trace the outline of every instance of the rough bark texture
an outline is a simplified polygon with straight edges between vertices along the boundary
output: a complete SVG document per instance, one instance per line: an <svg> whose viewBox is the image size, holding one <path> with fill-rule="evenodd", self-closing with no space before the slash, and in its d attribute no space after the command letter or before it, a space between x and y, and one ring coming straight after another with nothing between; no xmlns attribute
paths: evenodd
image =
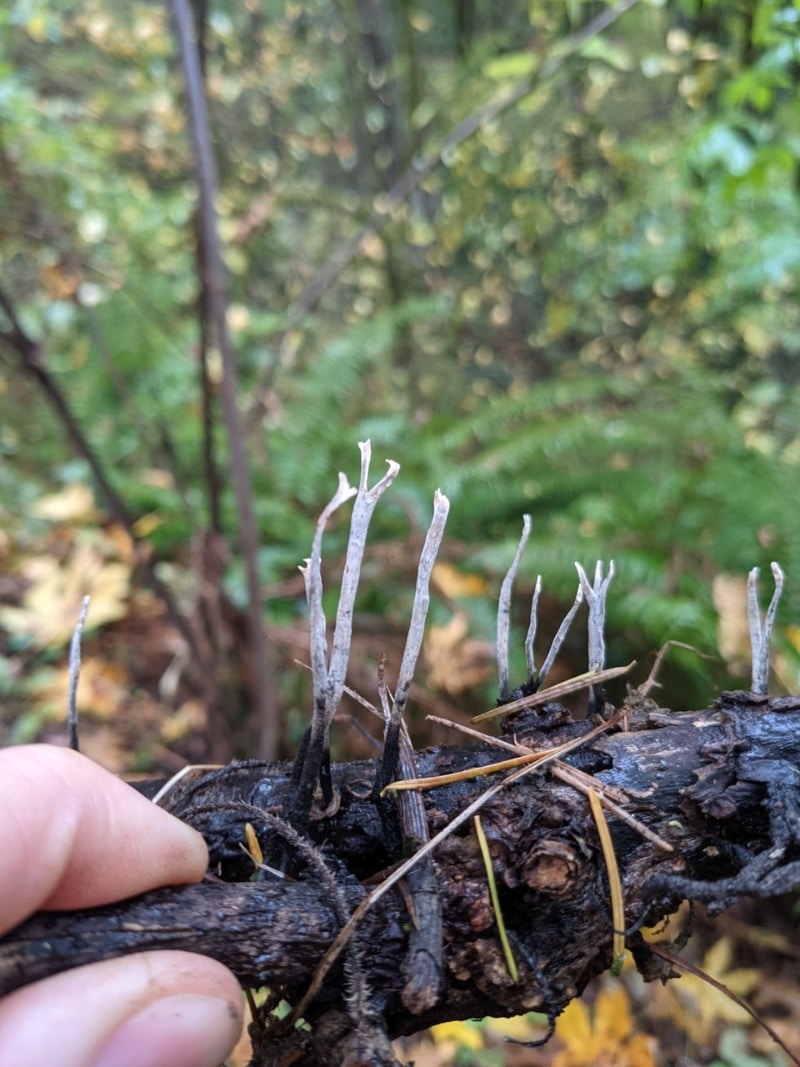
<svg viewBox="0 0 800 1067"><path fill-rule="evenodd" d="M312 1029L255 1033L256 1064L380 1064L393 1062L380 1039L407 1034L443 1020L541 1010L552 1018L612 961L608 879L596 828L585 796L543 770L505 788L480 811L521 980L512 982L499 943L485 872L471 820L455 831L433 853L443 917L444 975L439 1002L415 1015L404 1002L406 952L414 907L402 883L368 911L357 932L304 1015ZM294 1004L303 996L319 961L348 914L396 861L384 811L369 798L377 764L355 763L334 766L335 810L315 816L311 825L316 855L300 853L274 828L291 790L291 767L282 763L237 763L175 788L164 805L203 832L209 844L213 866L201 885L159 890L116 905L73 913L36 915L0 939L0 994L68 967L151 948L180 948L208 954L229 966L246 987L265 987ZM700 712L672 713L636 698L625 721L571 753L565 761L626 794L626 811L674 848L670 853L618 818L607 814L623 882L627 928L656 923L686 897L705 901L713 915L743 895L770 896L800 888L800 696L770 700L744 693L724 693L714 707ZM509 717L505 736L534 747L549 747L588 729L555 704ZM499 778L491 776L437 788L423 794L432 835ZM417 757L421 777L480 766L504 757L497 749L479 744L426 750ZM290 870L294 880L249 881L254 866L242 850L246 821L254 826L267 862ZM664 967L635 932L626 941L646 977L664 977ZM320 880L320 861L330 873Z"/></svg>

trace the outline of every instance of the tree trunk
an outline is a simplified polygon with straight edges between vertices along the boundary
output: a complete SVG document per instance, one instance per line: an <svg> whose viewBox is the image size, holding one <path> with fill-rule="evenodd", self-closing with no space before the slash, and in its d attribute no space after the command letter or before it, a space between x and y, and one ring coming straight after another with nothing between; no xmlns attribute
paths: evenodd
<svg viewBox="0 0 800 1067"><path fill-rule="evenodd" d="M519 980L512 981L498 936L485 870L471 820L463 823L433 852L443 916L444 965L436 1004L416 1014L404 1004L404 961L414 905L402 882L366 912L349 946L303 1014L312 1029L259 1029L254 1042L257 1064L300 1063L327 1065L392 1062L370 1043L368 1021L379 1020L377 1030L392 1038L447 1020L540 1011L552 1018L612 961L608 873L587 798L547 770L531 773L497 792L480 810ZM348 915L396 861L385 811L370 798L377 764L364 762L334 766L335 810L313 818L314 849L295 849L280 830L280 813L291 788L290 765L247 761L179 783L164 797L163 805L204 833L213 859L208 879L199 885L157 890L123 903L71 913L36 914L0 940L0 995L69 967L147 949L184 949L209 955L229 966L246 988L268 987L272 993L296 1005ZM657 923L686 897L704 901L715 914L743 895L774 896L800 886L800 696L770 700L745 693L724 693L714 707L698 713L671 713L634 696L625 720L566 755L563 763L592 775L649 833L611 814L608 819L623 884L627 930ZM504 734L537 749L580 737L589 724L572 721L561 706L551 704L507 718ZM423 794L431 836L501 778L497 773L430 789ZM419 776L448 773L497 761L497 749L482 743L429 750L418 755ZM242 849L250 821L268 861L292 868L292 880L264 873L252 882L254 864ZM626 941L645 977L665 977L665 968L636 931ZM368 991L366 1006L352 992L363 978Z"/></svg>

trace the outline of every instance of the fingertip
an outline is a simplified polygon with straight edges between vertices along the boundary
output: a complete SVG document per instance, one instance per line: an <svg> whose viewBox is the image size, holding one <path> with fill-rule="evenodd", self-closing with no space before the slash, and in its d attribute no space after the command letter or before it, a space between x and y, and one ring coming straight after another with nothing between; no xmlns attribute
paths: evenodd
<svg viewBox="0 0 800 1067"><path fill-rule="evenodd" d="M0 844L6 863L0 870L0 929L7 928L38 907L71 908L110 902L159 886L199 881L208 865L208 852L202 836L96 764L71 750L36 744L0 751L0 806L7 815L0 823Z"/></svg>
<svg viewBox="0 0 800 1067"><path fill-rule="evenodd" d="M111 960L65 972L24 988L0 1000L0 1064L24 1063L28 1067L52 1064L54 1034L58 1036L58 1067L160 1067L168 1062L172 1067L216 1067L234 1046L243 1026L243 999L237 980L225 967L212 959L186 952L152 952Z"/></svg>
<svg viewBox="0 0 800 1067"><path fill-rule="evenodd" d="M185 994L157 1000L123 1023L104 1045L88 1067L165 1067L217 1067L234 1048L242 1029L242 1014L240 1005L216 996Z"/></svg>

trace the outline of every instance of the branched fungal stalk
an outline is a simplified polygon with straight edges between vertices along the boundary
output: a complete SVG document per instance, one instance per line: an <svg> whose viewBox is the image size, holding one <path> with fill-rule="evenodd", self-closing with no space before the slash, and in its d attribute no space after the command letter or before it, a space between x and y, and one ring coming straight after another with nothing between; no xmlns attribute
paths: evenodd
<svg viewBox="0 0 800 1067"><path fill-rule="evenodd" d="M531 527L531 516L526 514L523 518L523 528L515 555L502 583L498 603L496 649L499 691L500 700L507 700L509 695L509 653L510 609L512 588L525 546L530 535Z"/></svg>
<svg viewBox="0 0 800 1067"><path fill-rule="evenodd" d="M387 460L388 470L372 489L367 488L372 445L367 441L358 443L361 454L361 475L352 515L344 569L342 576L329 668L325 710L326 721L329 726L343 693L347 666L349 657L354 606L369 525L378 501L395 479L400 469L399 464L391 460Z"/></svg>
<svg viewBox="0 0 800 1067"><path fill-rule="evenodd" d="M614 560L610 561L607 577L603 578L603 563L598 560L595 567L594 583L590 584L585 572L579 562L575 564L578 574L581 589L586 599L589 610L588 635L588 660L589 670L601 670L605 664L605 626L606 602L609 585L615 573Z"/></svg>
<svg viewBox="0 0 800 1067"><path fill-rule="evenodd" d="M309 610L310 651L314 708L314 716L324 713L328 682L326 622L322 603L321 552L322 537L329 518L336 510L357 493L356 489L350 486L345 474L340 472L338 490L323 510L318 520L312 545L312 554L299 569L303 576Z"/></svg>
<svg viewBox="0 0 800 1067"><path fill-rule="evenodd" d="M775 584L775 589L762 625L758 602L757 582L760 568L755 567L749 572L747 585L748 597L748 621L752 652L752 671L751 690L754 694L766 696L768 692L768 683L771 639L776 612L782 594L784 582L784 574L781 567L775 562L771 562L771 570Z"/></svg>
<svg viewBox="0 0 800 1067"><path fill-rule="evenodd" d="M311 723L296 761L293 777L296 793L291 808L291 818L298 827L307 822L317 781L321 782L324 803L329 806L333 799L328 752L330 724L343 694L350 648L354 606L370 520L380 498L396 477L400 465L388 460L388 471L371 490L368 485L371 444L367 441L358 443L361 454L361 471L358 490L352 488L341 473L337 492L323 511L317 525L310 558L302 569L309 604L312 681L314 704ZM330 658L327 654L326 623L322 605L321 544L327 520L336 509L355 495Z"/></svg>

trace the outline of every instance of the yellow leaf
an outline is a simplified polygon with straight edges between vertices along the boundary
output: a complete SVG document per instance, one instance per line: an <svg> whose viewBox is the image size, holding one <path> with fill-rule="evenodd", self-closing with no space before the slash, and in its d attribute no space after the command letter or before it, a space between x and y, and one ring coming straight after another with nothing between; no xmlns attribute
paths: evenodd
<svg viewBox="0 0 800 1067"><path fill-rule="evenodd" d="M633 1026L628 995L624 987L620 982L610 988L605 987L599 992L595 1005L595 1031L598 1038L605 1046L612 1046L622 1043L632 1032Z"/></svg>
<svg viewBox="0 0 800 1067"><path fill-rule="evenodd" d="M143 515L134 523L133 528L135 534L140 538L146 538L156 529L163 524L165 520L163 515L156 511Z"/></svg>
<svg viewBox="0 0 800 1067"><path fill-rule="evenodd" d="M578 1067L593 1062L594 1054L592 1028L589 1010L583 1001L576 998L571 1001L559 1017L556 1024L556 1034L566 1046L566 1053L559 1053L554 1060L554 1067Z"/></svg>
<svg viewBox="0 0 800 1067"><path fill-rule="evenodd" d="M429 681L431 685L452 695L456 695L474 687L491 677L494 671L493 648L488 642L482 642L468 637L469 623L467 614L459 611L454 614L448 623L442 626L431 626L425 638L424 652L429 671Z"/></svg>
<svg viewBox="0 0 800 1067"><path fill-rule="evenodd" d="M207 726L206 710L204 704L196 698L190 698L178 709L169 715L161 728L160 739L165 745L171 745L192 733L198 733Z"/></svg>
<svg viewBox="0 0 800 1067"><path fill-rule="evenodd" d="M128 701L130 680L128 673L123 667L95 657L89 657L82 660L76 702L79 713L87 713L99 718L107 718L115 714ZM66 664L48 684L35 692L38 702L66 710L69 679L69 669Z"/></svg>
<svg viewBox="0 0 800 1067"><path fill-rule="evenodd" d="M32 506L32 514L39 518L55 522L69 522L79 524L95 521L97 517L92 491L83 483L72 483L59 492L42 498Z"/></svg>
<svg viewBox="0 0 800 1067"><path fill-rule="evenodd" d="M455 1041L459 1047L474 1051L483 1047L483 1034L473 1023L461 1021L455 1021L440 1024L431 1028L431 1034L437 1045Z"/></svg>
<svg viewBox="0 0 800 1067"><path fill-rule="evenodd" d="M787 625L784 632L787 640L795 650L795 651L800 652L800 626L794 625Z"/></svg>
<svg viewBox="0 0 800 1067"><path fill-rule="evenodd" d="M434 566L432 574L432 581L443 595L451 598L481 596L487 591L487 581L480 575L464 573L451 563L445 562L437 562Z"/></svg>
<svg viewBox="0 0 800 1067"><path fill-rule="evenodd" d="M29 583L20 606L0 609L0 624L11 633L25 637L37 648L66 643L72 635L81 609L83 598L87 594L92 597L86 626L96 627L126 616L130 571L125 564L105 561L96 547L87 543L78 546L63 565L51 557L27 560L20 570Z"/></svg>
<svg viewBox="0 0 800 1067"><path fill-rule="evenodd" d="M534 1040L537 1035L536 1030L529 1017L523 1015L506 1018L489 1018L485 1020L487 1029L493 1034L519 1041L527 1041Z"/></svg>
<svg viewBox="0 0 800 1067"><path fill-rule="evenodd" d="M593 1021L587 1006L580 1000L573 1000L558 1019L556 1033L566 1047L553 1058L552 1067L656 1067L655 1054L656 1043L654 1038L634 1033L628 993L622 983L601 987L594 1006Z"/></svg>

